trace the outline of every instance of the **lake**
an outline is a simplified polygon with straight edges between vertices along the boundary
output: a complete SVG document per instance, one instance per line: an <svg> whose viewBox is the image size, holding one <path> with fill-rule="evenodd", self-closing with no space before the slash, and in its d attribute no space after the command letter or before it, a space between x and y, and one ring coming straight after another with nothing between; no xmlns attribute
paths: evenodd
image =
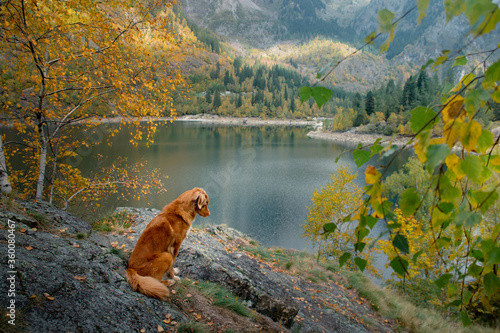
<svg viewBox="0 0 500 333"><path fill-rule="evenodd" d="M101 153L111 163L119 156L128 157L128 161L145 160L149 169L159 168L169 178L166 182L167 193L162 195L151 195L148 199L152 207L160 209L183 192L194 187L204 187L210 198L210 216L206 218L197 217L194 226L209 224L224 224L245 233L266 246L275 246L311 251L312 247L302 236L302 228L307 216L307 206L311 204L313 191L325 185L336 168L335 159L345 149L353 149L354 145L342 144L308 138L307 134L312 128L280 126L250 127L221 125L198 122L177 121L159 126L153 144L148 147L144 144L134 147L129 143L129 134L124 131L111 139L112 147L105 144L97 145L85 154L91 157ZM359 174L358 179L359 185L364 186L363 170L357 170L351 153L346 153L339 160L339 164L347 165ZM78 166L84 171L95 168L95 162L90 159L83 159ZM398 168L406 161L408 154L399 156L392 169ZM146 207L147 201L131 201L124 203L129 206ZM106 137L98 134L95 141L105 141ZM371 163L379 164L385 161Z"/></svg>

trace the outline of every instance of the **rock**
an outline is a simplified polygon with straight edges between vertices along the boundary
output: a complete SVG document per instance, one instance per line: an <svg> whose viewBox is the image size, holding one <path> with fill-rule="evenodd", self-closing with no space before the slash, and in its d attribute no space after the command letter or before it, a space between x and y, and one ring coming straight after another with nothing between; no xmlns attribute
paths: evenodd
<svg viewBox="0 0 500 333"><path fill-rule="evenodd" d="M92 232L89 225L80 219L44 203L19 202L19 212L32 210L35 216L43 216L51 227L29 232L19 229L11 230L9 225L0 226L0 243L6 244L15 235L15 264L10 268L7 260L0 261L0 290L9 290L11 278L15 279L15 297L0 297L0 305L4 310L13 298L16 306L16 327L29 332L126 332L137 331L156 332L160 329L172 330L164 324L174 322L181 323L193 318L191 306L198 306L198 314L210 313L206 323L218 318L213 327L220 331L230 328L238 323L252 332L289 332L286 328L299 332L348 332L391 331L391 327L375 320L368 330L362 319L376 316L366 301L361 300L355 292L333 283L318 285L295 274L288 274L272 264L262 260L237 246L249 247L248 237L236 230L222 226L210 226L202 230L192 230L183 243L176 262L181 277L193 281L191 289L195 293L198 281L209 281L227 288L245 304L260 315L248 322L229 310L212 305L209 299L196 295L197 303L189 305L189 300L174 295L175 287L181 293L184 285L176 284L169 299L163 302L132 291L124 276L128 257L142 231L159 210L150 209L121 208L118 210L134 214L134 225L125 233L96 234ZM16 218L16 224L30 218L1 209L0 216Z"/></svg>
<svg viewBox="0 0 500 333"><path fill-rule="evenodd" d="M239 255L239 253L228 253L220 241L224 238L232 238L235 234L239 236L240 232L221 226L210 226L205 229L206 233L196 233L192 232L184 242L177 259L177 265L181 271L181 276L197 280L203 280L218 283L226 287L257 311L290 328L299 310L296 301L284 294L282 285L286 277L276 275L273 271L269 270L262 274L261 264L245 255Z"/></svg>
<svg viewBox="0 0 500 333"><path fill-rule="evenodd" d="M125 332L145 330L149 332L156 332L158 325L165 325L162 321L167 314L172 314L172 320L182 322L187 318L169 303L146 297L131 290L123 275L127 264L119 256L112 254L102 236L93 234L86 239L79 239L67 236L81 233L86 234L92 231L87 223L71 215L44 204L34 203L21 203L25 208L36 209L46 214L49 220L58 228L67 229L68 233L53 234L45 231L39 231L28 234L15 231L15 267L7 267L7 260L0 261L0 289L4 291L9 290L7 278L13 275L15 279L15 297L8 298L5 293L0 299L0 307L5 310L9 301L14 298L17 312L16 324L18 328L24 326L23 331L40 332ZM9 232L7 228L1 228L0 233L0 240L6 240ZM3 216L9 213L2 211Z"/></svg>

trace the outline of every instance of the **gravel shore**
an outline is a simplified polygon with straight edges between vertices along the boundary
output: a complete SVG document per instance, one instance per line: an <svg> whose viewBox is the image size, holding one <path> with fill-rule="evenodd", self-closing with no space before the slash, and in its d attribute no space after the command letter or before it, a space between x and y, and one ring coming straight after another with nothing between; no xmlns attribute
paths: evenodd
<svg viewBox="0 0 500 333"><path fill-rule="evenodd" d="M331 141L347 143L351 143L356 145L360 143L364 145L369 144L373 144L377 138L382 138L382 144L389 144L392 139L392 144L402 146L407 143L410 139L403 137L394 137L382 135L374 134L368 134L352 132L337 132L325 131L319 129L311 132L306 135L311 138L327 140Z"/></svg>

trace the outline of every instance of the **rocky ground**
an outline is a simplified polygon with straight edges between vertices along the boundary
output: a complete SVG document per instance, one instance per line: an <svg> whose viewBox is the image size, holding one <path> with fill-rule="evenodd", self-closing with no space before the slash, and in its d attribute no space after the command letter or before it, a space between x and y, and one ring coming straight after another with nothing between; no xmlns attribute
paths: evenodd
<svg viewBox="0 0 500 333"><path fill-rule="evenodd" d="M0 241L3 259L0 263L0 290L5 291L13 287L10 282L14 281L15 296L1 295L0 307L5 310L11 300L15 300L15 328L25 332L204 332L390 332L398 326L397 322L380 317L366 300L350 289L345 277L321 266L310 265L308 269L292 269L282 261L287 258L305 255L292 250L278 249L264 249L240 232L221 226L212 226L192 231L183 243L177 262L182 280L174 285L171 297L165 301L156 300L132 291L124 276L127 259L141 232L158 211L153 209L137 209L123 208L133 220L133 224L120 232L96 233L85 221L45 204L17 201L0 204ZM201 292L201 285L206 281L226 289L248 308L251 315L241 315L227 307L213 304L214 300ZM5 254L10 239L15 239L15 265L9 268ZM15 329L5 321L11 318L3 314L0 323L3 331ZM316 279L311 278L314 269Z"/></svg>

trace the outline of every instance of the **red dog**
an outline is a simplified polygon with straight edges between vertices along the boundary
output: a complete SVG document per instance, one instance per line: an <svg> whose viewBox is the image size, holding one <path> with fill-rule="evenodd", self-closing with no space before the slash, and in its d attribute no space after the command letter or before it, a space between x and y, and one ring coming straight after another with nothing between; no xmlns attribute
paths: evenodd
<svg viewBox="0 0 500 333"><path fill-rule="evenodd" d="M167 287L175 283L174 279L180 279L174 274L178 274L178 269L174 269L174 263L180 247L190 228L197 214L206 217L210 215L208 207L209 200L205 191L199 187L185 192L172 202L164 207L160 214L155 217L148 225L141 235L130 257L126 273L128 282L134 291L138 291L148 296L157 298L161 300L170 295ZM171 280L161 280L166 273Z"/></svg>

